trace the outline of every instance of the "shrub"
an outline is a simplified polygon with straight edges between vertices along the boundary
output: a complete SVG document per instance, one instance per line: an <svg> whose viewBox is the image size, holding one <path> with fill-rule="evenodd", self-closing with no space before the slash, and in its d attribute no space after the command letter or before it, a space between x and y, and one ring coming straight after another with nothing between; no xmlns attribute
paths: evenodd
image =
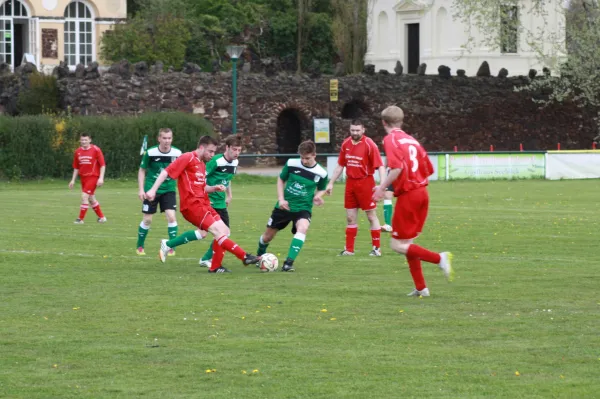
<svg viewBox="0 0 600 399"><path fill-rule="evenodd" d="M44 113L56 113L59 109L59 91L56 78L52 76L45 75L41 73L35 72L29 75L28 82L28 87L22 90L19 94L17 105L18 112L21 114L32 115L38 115Z"/></svg>

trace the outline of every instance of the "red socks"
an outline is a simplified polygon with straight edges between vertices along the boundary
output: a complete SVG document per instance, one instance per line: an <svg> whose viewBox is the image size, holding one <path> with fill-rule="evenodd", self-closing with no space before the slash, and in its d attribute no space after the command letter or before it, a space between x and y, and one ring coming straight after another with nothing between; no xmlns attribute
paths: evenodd
<svg viewBox="0 0 600 399"><path fill-rule="evenodd" d="M225 253L225 249L221 246L218 244L217 240L213 240L212 246L213 252L213 256L211 262L211 266L210 270L212 271L217 269L222 266L222 261L224 257Z"/></svg>
<svg viewBox="0 0 600 399"><path fill-rule="evenodd" d="M353 253L355 250L355 241L357 234L358 229L357 225L348 225L346 228L346 239L345 250Z"/></svg>
<svg viewBox="0 0 600 399"><path fill-rule="evenodd" d="M407 255L406 257L407 259L411 275L413 279L416 289L420 291L426 288L426 284L424 278L422 270L421 261L418 257L410 257Z"/></svg>
<svg viewBox="0 0 600 399"><path fill-rule="evenodd" d="M96 202L96 203L92 205L92 209L94 210L96 214L99 218L103 218L104 216L102 210L101 210L99 202Z"/></svg>
<svg viewBox="0 0 600 399"><path fill-rule="evenodd" d="M371 230L372 243L373 247L380 249L380 244L381 228L380 228L376 230Z"/></svg>
<svg viewBox="0 0 600 399"><path fill-rule="evenodd" d="M82 220L84 219L87 211L89 207L90 206L86 204L82 204L80 207L79 219Z"/></svg>
<svg viewBox="0 0 600 399"><path fill-rule="evenodd" d="M222 236L216 240L216 241L221 248L235 255L239 260L244 260L246 253L244 250L226 236ZM213 249L214 251L214 246Z"/></svg>
<svg viewBox="0 0 600 399"><path fill-rule="evenodd" d="M426 262L435 264L439 264L441 260L440 254L428 250L415 244L411 244L408 249L406 256L408 258L417 258ZM412 273L412 268L411 271Z"/></svg>

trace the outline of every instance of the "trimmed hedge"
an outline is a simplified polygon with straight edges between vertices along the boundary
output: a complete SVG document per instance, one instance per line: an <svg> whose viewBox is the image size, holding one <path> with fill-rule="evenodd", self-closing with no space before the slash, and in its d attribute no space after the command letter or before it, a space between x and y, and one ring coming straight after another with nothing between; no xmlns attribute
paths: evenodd
<svg viewBox="0 0 600 399"><path fill-rule="evenodd" d="M158 129L165 127L171 128L174 133L173 145L185 152L195 149L199 137L203 135L214 135L213 127L208 121L196 115L180 113L147 113L136 116L101 117L91 116L62 117L42 116L0 117L0 177L14 179L24 178L28 179L48 177L65 178L71 176L73 153L79 145L79 133L84 132L90 133L93 142L102 149L107 164L106 177L115 178L135 174L138 169L141 158L139 154L144 134L148 136L148 147L155 145Z"/></svg>

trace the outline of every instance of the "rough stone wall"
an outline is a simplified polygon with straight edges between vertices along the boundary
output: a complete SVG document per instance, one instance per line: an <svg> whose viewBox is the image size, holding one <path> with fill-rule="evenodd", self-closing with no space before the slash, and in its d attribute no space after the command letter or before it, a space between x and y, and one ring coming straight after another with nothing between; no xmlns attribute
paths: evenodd
<svg viewBox="0 0 600 399"><path fill-rule="evenodd" d="M282 141L293 140L278 128L278 119L284 110L293 109L301 125L302 139L312 138L312 119L318 117L331 118L333 132L331 145L319 145L319 152L337 151L341 142L347 135L350 119L341 117L361 116L367 127L367 134L379 142L384 134L379 117L381 110L391 104L400 105L406 112L405 130L419 138L429 151L451 151L456 145L460 151L488 150L491 144L497 150L518 150L520 142L528 150L555 149L558 142L562 149L589 149L596 133L592 112L570 104L554 105L542 110L532 101L530 94L515 92L513 88L526 82L528 77L502 78L451 77L447 79L436 76L365 74L339 77L339 102L329 102L329 76L314 77L281 73L268 77L263 74L242 73L238 77L238 132L245 138L246 152L277 153L281 148ZM63 96L63 105L76 113L95 115L113 115L176 110L202 115L213 123L216 131L224 137L231 133L232 81L230 72L208 73L193 71L163 73L143 65L132 68L126 64L115 66L101 75L94 67L86 69L80 68L75 74L59 73L59 83Z"/></svg>

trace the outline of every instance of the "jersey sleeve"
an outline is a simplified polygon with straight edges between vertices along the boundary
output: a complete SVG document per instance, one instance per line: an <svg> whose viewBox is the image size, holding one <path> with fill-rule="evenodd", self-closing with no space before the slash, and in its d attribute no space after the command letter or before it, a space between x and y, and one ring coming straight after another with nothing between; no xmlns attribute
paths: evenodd
<svg viewBox="0 0 600 399"><path fill-rule="evenodd" d="M346 158L344 155L344 143L342 143L342 144L338 158L338 165L345 167L346 166Z"/></svg>
<svg viewBox="0 0 600 399"><path fill-rule="evenodd" d="M179 157L164 170L167 171L169 177L175 180L182 174L186 167L193 157L193 153L186 153Z"/></svg>
<svg viewBox="0 0 600 399"><path fill-rule="evenodd" d="M287 181L289 176L289 171L288 167L287 162L286 163L282 169L279 176L283 181Z"/></svg>
<svg viewBox="0 0 600 399"><path fill-rule="evenodd" d="M103 153L99 147L96 147L96 155L98 162L99 167L106 166L106 165Z"/></svg>
<svg viewBox="0 0 600 399"><path fill-rule="evenodd" d="M326 176L318 181L317 188L320 192L321 191L325 190L329 181L328 175L324 175Z"/></svg>
<svg viewBox="0 0 600 399"><path fill-rule="evenodd" d="M369 140L370 152L369 157L372 169L377 169L382 166L383 166L383 161L378 147L373 140Z"/></svg>
<svg viewBox="0 0 600 399"><path fill-rule="evenodd" d="M143 169L147 169L149 165L149 160L148 151L145 151L142 157L141 163L140 164L140 168Z"/></svg>
<svg viewBox="0 0 600 399"><path fill-rule="evenodd" d="M77 152L77 150L74 154L73 163L72 165L73 169L79 169L79 160Z"/></svg>
<svg viewBox="0 0 600 399"><path fill-rule="evenodd" d="M391 136L387 136L384 140L384 151L386 155L388 167L391 169L402 169L404 166L404 158L400 144L395 142Z"/></svg>

